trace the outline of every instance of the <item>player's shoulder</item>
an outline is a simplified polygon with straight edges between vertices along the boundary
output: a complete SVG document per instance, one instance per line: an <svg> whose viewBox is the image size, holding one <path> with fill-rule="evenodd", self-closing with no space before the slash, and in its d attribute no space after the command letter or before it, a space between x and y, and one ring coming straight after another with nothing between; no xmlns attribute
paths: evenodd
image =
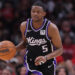
<svg viewBox="0 0 75 75"><path fill-rule="evenodd" d="M20 26L21 27L26 27L27 21L23 21Z"/></svg>
<svg viewBox="0 0 75 75"><path fill-rule="evenodd" d="M48 27L48 34L50 37L54 37L55 34L56 36L59 32L58 28L54 23L50 23Z"/></svg>
<svg viewBox="0 0 75 75"><path fill-rule="evenodd" d="M20 26L20 30L25 30L26 28L27 21L23 21Z"/></svg>
<svg viewBox="0 0 75 75"><path fill-rule="evenodd" d="M51 22L49 25L49 30L53 31L58 30L58 29L57 25Z"/></svg>

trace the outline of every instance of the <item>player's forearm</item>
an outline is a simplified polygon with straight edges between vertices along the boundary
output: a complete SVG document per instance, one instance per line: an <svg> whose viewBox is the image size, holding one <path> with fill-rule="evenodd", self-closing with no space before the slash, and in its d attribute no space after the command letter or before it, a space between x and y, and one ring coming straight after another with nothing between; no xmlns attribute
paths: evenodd
<svg viewBox="0 0 75 75"><path fill-rule="evenodd" d="M16 46L16 50L19 51L26 48L26 43L23 41Z"/></svg>
<svg viewBox="0 0 75 75"><path fill-rule="evenodd" d="M55 49L57 50L53 52L47 55L46 56L47 61L48 60L61 55L63 52L63 48L58 48L60 49Z"/></svg>

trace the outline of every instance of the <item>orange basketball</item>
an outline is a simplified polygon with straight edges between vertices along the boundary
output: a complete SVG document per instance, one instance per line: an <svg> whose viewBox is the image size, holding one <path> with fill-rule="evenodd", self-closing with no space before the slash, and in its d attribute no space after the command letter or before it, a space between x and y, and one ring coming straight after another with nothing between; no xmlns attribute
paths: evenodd
<svg viewBox="0 0 75 75"><path fill-rule="evenodd" d="M0 59L5 60L9 60L15 56L16 52L16 48L14 44L10 41L4 41L0 42Z"/></svg>

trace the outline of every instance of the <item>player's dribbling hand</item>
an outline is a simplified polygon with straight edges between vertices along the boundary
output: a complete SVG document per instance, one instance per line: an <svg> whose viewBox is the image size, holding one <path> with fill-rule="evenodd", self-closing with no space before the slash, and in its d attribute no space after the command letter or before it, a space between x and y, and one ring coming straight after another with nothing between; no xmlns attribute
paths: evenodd
<svg viewBox="0 0 75 75"><path fill-rule="evenodd" d="M35 66L41 65L45 63L47 61L45 57L44 56L40 56L36 58L35 61Z"/></svg>

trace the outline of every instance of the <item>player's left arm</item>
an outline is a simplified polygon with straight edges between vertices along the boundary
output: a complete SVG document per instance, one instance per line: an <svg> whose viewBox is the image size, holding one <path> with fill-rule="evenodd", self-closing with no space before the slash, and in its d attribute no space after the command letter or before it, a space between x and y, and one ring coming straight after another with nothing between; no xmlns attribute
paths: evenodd
<svg viewBox="0 0 75 75"><path fill-rule="evenodd" d="M52 44L56 47L56 50L51 53L48 54L44 56L38 56L35 60L35 64L36 66L40 65L41 60L43 64L44 63L46 62L46 61L58 56L59 56L63 53L63 49L61 40L59 32L57 26L52 23L48 26L48 35L51 40Z"/></svg>
<svg viewBox="0 0 75 75"><path fill-rule="evenodd" d="M51 53L47 55L46 56L47 61L48 60L61 55L63 53L63 49L61 40L58 28L57 27L55 24L51 23L48 28L48 35L51 39L52 43L56 48L56 50Z"/></svg>

